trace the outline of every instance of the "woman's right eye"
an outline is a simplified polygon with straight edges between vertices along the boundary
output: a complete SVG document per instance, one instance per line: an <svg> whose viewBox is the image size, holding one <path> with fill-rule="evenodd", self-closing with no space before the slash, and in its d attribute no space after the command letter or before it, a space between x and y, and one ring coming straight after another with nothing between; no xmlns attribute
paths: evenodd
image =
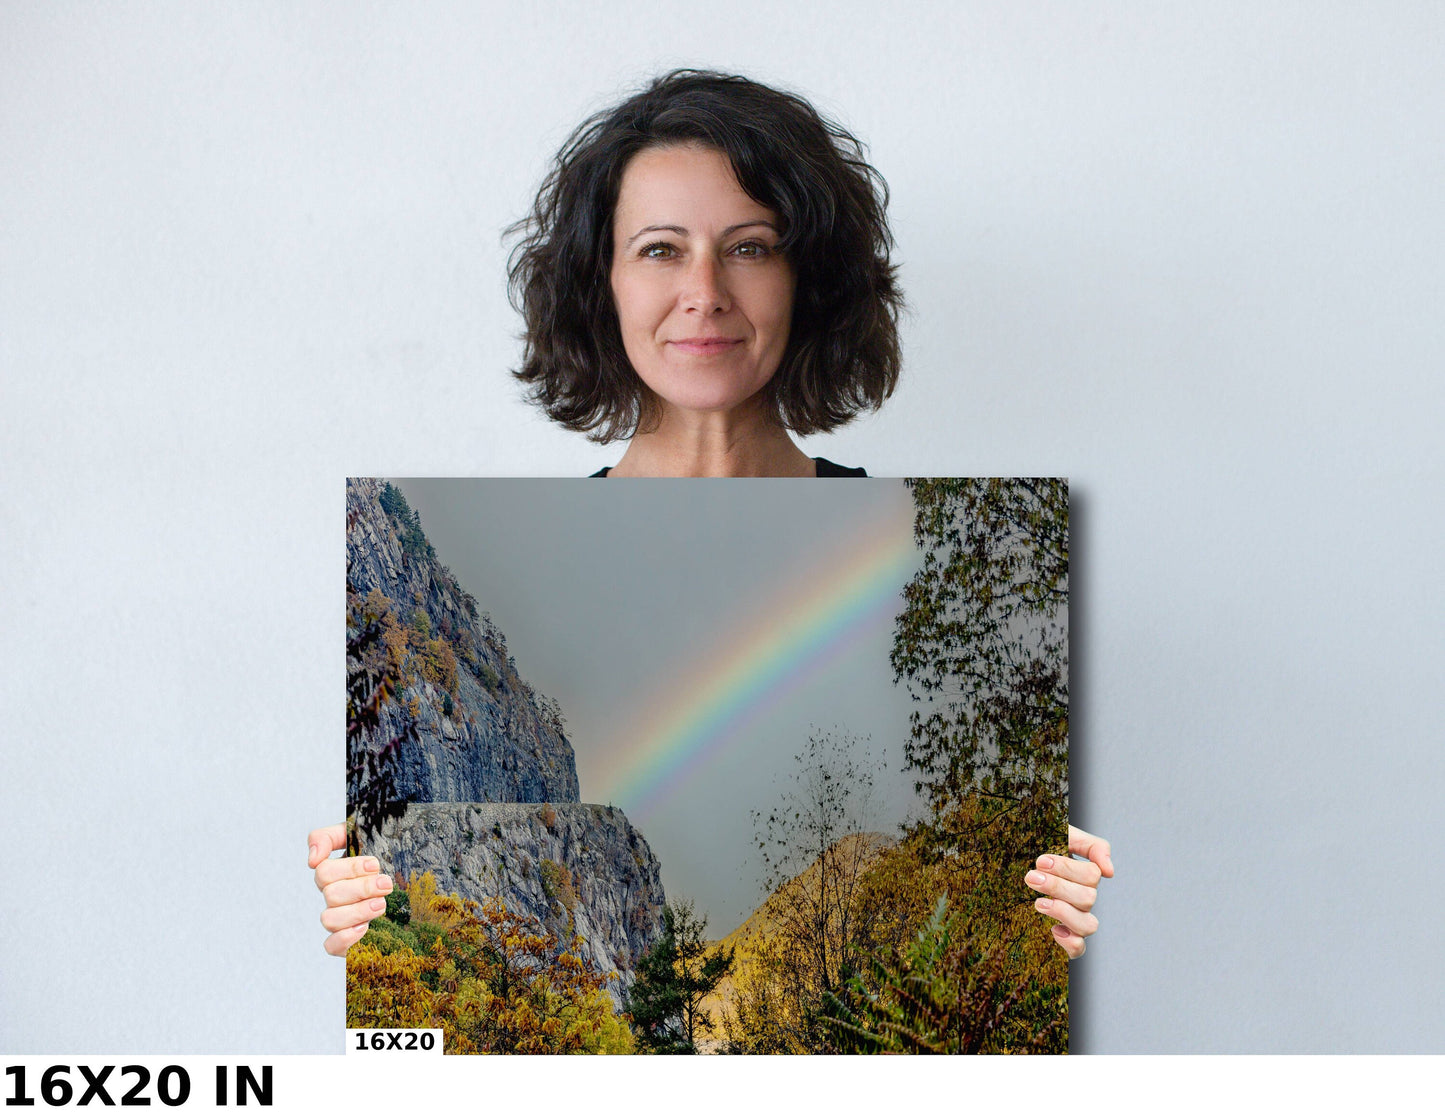
<svg viewBox="0 0 1445 1117"><path fill-rule="evenodd" d="M673 246L665 242L655 242L645 246L640 250L639 255L644 258L665 259L674 254Z"/></svg>

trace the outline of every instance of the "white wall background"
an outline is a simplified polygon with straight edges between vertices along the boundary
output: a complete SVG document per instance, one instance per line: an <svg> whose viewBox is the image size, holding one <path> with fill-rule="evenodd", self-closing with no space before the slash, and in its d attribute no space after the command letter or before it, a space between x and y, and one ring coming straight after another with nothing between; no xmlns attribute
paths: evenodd
<svg viewBox="0 0 1445 1117"><path fill-rule="evenodd" d="M1069 474L1077 498L1075 821L1113 839L1119 871L1098 907L1105 926L1074 973L1078 1051L1445 1051L1445 967L1435 901L1445 778L1438 700L1445 682L1441 422L1445 409L1444 10L1433 4L703 4L240 4L60 5L10 2L0 12L0 807L8 881L0 907L0 1051L249 1054L340 1050L343 968L323 953L302 837L342 813L341 671L342 479L347 475L579 475L617 458L528 414L508 381L518 323L505 304L500 229L521 215L558 142L583 115L675 63L735 69L801 91L864 137L893 190L892 216L910 304L904 386L882 414L808 448L879 474Z"/></svg>

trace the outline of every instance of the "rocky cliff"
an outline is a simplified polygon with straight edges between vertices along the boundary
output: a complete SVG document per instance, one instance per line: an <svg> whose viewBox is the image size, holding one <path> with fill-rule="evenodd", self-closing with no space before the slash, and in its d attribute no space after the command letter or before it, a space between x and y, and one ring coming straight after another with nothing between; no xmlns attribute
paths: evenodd
<svg viewBox="0 0 1445 1117"><path fill-rule="evenodd" d="M580 955L602 972L616 974L607 987L617 997L629 982L639 957L655 938L660 925L663 896L659 867L646 842L618 809L590 804L412 803L401 819L387 821L367 849L407 878L430 869L441 891L481 902L493 896L503 898L508 910L537 918L566 943L574 934L581 939Z"/></svg>
<svg viewBox="0 0 1445 1117"><path fill-rule="evenodd" d="M638 957L660 932L664 898L657 862L642 835L614 808L581 803L574 759L559 707L523 681L498 629L440 561L400 491L374 478L347 481L348 615L376 617L383 637L371 654L392 656L403 682L381 710L381 724L359 747L397 740L396 797L409 804L403 817L389 821L362 845L390 872L409 878L431 870L440 890L478 901L497 897L513 912L538 918L565 943L580 935L583 957L603 972L616 974L607 987L617 999L630 983Z"/></svg>
<svg viewBox="0 0 1445 1117"><path fill-rule="evenodd" d="M501 634L435 556L415 517L383 507L384 481L353 478L347 482L348 531L347 536L348 583L360 598L380 594L401 637L410 640L412 683L383 714L382 740L398 736L405 718L413 722L417 735L401 744L397 775L397 796L407 801L577 802L579 794L573 750L564 735L557 705L534 692L519 676Z"/></svg>

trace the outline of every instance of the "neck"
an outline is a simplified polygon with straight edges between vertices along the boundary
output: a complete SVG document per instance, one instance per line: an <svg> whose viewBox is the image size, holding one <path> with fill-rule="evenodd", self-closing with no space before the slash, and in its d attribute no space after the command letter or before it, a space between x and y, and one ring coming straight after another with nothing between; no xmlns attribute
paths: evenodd
<svg viewBox="0 0 1445 1117"><path fill-rule="evenodd" d="M668 407L655 429L634 435L618 464L610 471L608 477L741 477L816 476L816 464L793 443L783 425L756 405L746 405L731 412L686 412Z"/></svg>

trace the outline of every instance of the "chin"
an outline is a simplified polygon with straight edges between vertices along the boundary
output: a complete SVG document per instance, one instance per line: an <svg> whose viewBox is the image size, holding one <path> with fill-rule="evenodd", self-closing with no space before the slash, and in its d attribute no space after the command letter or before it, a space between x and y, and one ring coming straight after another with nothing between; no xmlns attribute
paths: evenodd
<svg viewBox="0 0 1445 1117"><path fill-rule="evenodd" d="M691 380L685 383L673 383L650 385L654 393L671 408L692 412L713 413L723 413L735 410L745 405L766 387L766 381L756 385L741 386L734 381L723 383L709 383Z"/></svg>

